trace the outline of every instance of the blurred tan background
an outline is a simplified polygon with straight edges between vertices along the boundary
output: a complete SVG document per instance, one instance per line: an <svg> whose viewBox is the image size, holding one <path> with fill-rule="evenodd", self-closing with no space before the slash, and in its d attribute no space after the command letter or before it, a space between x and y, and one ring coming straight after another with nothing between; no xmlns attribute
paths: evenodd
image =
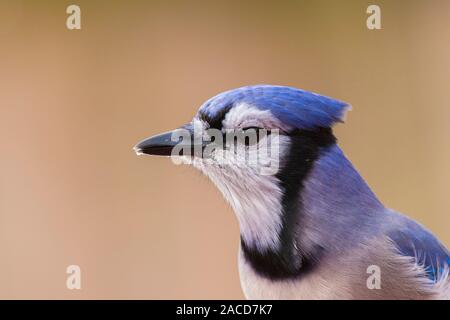
<svg viewBox="0 0 450 320"><path fill-rule="evenodd" d="M188 122L203 101L220 91L248 84L266 83L290 85L325 94L351 103L354 108L345 124L336 129L342 147L384 203L413 217L431 229L446 245L450 246L450 0L340 1L54 1L10 1L0 0L0 298L193 298L242 298L237 269L238 227L232 212L213 185L192 168L174 165L166 158L136 157L132 149L137 140ZM366 9L369 4L379 4L382 10L382 31L369 31L366 27ZM82 30L69 32L66 27L66 6L77 3L81 8ZM66 290L66 266L78 264L82 271L82 290Z"/></svg>

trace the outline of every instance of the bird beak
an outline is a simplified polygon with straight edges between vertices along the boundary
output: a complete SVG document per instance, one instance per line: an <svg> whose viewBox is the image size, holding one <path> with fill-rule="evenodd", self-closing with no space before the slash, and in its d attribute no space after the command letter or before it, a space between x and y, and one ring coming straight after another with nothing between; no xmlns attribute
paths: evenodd
<svg viewBox="0 0 450 320"><path fill-rule="evenodd" d="M149 155L170 156L173 149L177 143L172 141L171 139L173 131L170 131L147 138L138 143L134 148L137 155L145 154Z"/></svg>
<svg viewBox="0 0 450 320"><path fill-rule="evenodd" d="M172 156L175 147L177 147L177 155L183 155L183 150L187 150L192 151L195 149L195 143L192 143L193 131L192 127L188 126L184 126L184 127L150 137L140 142L133 148L137 155L148 154L146 155L168 156ZM189 154L194 154L194 151ZM201 146L200 149L201 152Z"/></svg>

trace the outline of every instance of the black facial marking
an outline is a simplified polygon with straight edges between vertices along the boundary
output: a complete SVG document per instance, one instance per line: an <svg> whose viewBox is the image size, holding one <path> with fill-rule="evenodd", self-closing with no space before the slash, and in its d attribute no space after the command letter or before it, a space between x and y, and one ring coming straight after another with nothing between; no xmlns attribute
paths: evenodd
<svg viewBox="0 0 450 320"><path fill-rule="evenodd" d="M305 252L298 240L297 234L301 228L303 208L301 194L304 187L304 182L313 167L314 163L323 151L337 142L330 128L318 128L313 130L296 130L290 134L291 144L286 161L276 176L283 191L282 202L282 228L279 235L281 244L278 250L268 249L262 252L255 248L249 247L241 236L241 246L245 258L259 275L274 280L279 280L299 277L306 274L316 266L323 251L322 247L313 248L312 252Z"/></svg>
<svg viewBox="0 0 450 320"><path fill-rule="evenodd" d="M231 109L232 105L228 105L220 110L220 112L219 112L213 116L207 113L203 113L203 112L199 114L199 118L205 122L209 124L209 128L212 128L220 130L222 129L222 123L225 118L226 115L230 109Z"/></svg>

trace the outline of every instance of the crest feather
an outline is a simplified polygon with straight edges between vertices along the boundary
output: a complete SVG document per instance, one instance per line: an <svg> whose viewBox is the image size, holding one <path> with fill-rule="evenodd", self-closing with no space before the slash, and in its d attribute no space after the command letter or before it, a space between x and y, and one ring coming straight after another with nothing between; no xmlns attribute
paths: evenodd
<svg viewBox="0 0 450 320"><path fill-rule="evenodd" d="M245 103L256 107L262 110L268 110L282 122L294 128L303 129L311 129L319 127L331 127L337 122L343 122L347 111L351 109L350 105L344 102L314 93L292 87L268 85L253 85L239 88L224 92L210 99L203 104L199 110L201 113L213 118L224 110L228 110L239 103Z"/></svg>

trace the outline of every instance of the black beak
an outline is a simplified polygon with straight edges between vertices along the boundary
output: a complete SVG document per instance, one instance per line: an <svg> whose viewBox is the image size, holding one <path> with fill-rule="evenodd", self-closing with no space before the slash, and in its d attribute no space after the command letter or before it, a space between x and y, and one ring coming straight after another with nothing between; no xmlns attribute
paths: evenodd
<svg viewBox="0 0 450 320"><path fill-rule="evenodd" d="M198 150L192 142L193 136L193 132L192 128L186 126L181 128L150 137L141 141L134 147L134 151L139 155L145 154L150 155L164 156L179 155L183 155L188 152L186 150L190 151L190 155L193 155ZM173 154L174 148L178 146L176 154ZM202 147L200 147L200 152L202 151Z"/></svg>
<svg viewBox="0 0 450 320"><path fill-rule="evenodd" d="M172 131L160 134L143 140L137 144L134 148L135 152L139 155L143 154L165 156L170 156L173 149L177 143L171 140L172 135Z"/></svg>

